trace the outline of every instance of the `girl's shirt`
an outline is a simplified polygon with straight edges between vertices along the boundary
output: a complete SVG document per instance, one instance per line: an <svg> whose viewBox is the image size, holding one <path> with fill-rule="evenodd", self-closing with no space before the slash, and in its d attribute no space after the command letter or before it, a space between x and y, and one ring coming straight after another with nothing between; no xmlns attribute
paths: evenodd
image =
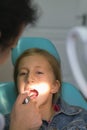
<svg viewBox="0 0 87 130"><path fill-rule="evenodd" d="M79 107L73 106L68 105L68 104L61 99L59 99L56 105L54 105L55 112L55 116L54 114L50 121L46 122L48 121L43 120L43 123L41 127L40 126L40 130L87 130L87 111ZM9 130L9 125L10 121L9 117L10 118L9 114L5 116L6 121L6 125L4 130Z"/></svg>

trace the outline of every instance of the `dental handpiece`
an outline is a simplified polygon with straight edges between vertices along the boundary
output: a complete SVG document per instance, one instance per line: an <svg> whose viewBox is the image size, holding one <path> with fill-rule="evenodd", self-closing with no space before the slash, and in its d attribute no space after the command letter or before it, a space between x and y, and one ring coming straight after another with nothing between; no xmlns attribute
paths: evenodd
<svg viewBox="0 0 87 130"><path fill-rule="evenodd" d="M27 99L26 97L23 103L24 104L25 104L29 103L30 99L33 95L29 96L27 96Z"/></svg>
<svg viewBox="0 0 87 130"><path fill-rule="evenodd" d="M24 105L25 104L29 103L30 99L29 95L24 101Z"/></svg>

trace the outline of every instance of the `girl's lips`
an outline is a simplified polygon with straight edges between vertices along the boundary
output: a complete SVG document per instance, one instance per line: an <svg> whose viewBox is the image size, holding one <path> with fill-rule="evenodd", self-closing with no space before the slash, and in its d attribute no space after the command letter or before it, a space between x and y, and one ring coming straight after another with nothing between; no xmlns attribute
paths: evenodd
<svg viewBox="0 0 87 130"><path fill-rule="evenodd" d="M35 99L38 95L39 94L37 90L33 89L34 90L30 90L30 97L29 95L30 99Z"/></svg>
<svg viewBox="0 0 87 130"><path fill-rule="evenodd" d="M38 92L37 90L33 89L34 90L30 90L30 96L32 97L34 97L32 96L37 97L39 93Z"/></svg>
<svg viewBox="0 0 87 130"><path fill-rule="evenodd" d="M33 96L38 96L39 93L38 92L36 89L31 89L27 88L25 91L29 93L29 96L35 95Z"/></svg>

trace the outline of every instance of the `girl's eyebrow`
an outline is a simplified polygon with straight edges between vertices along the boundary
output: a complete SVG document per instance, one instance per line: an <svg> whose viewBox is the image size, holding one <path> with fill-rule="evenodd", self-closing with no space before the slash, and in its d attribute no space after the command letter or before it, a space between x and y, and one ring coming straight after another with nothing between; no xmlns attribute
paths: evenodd
<svg viewBox="0 0 87 130"><path fill-rule="evenodd" d="M19 70L29 70L25 67L20 67Z"/></svg>

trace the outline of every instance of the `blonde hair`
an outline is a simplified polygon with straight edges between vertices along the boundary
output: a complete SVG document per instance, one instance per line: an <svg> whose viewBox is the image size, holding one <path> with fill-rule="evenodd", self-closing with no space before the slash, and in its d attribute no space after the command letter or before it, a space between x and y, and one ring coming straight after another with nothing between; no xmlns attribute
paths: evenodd
<svg viewBox="0 0 87 130"><path fill-rule="evenodd" d="M37 54L44 56L47 60L51 66L56 80L58 80L60 83L61 86L61 66L58 60L52 55L47 51L42 49L36 48L32 48L30 49L29 49L23 52L19 58L17 59L14 69L14 79L16 87L17 89L17 78L19 65L20 61L25 57ZM57 94L56 92L53 96L53 103L55 103L56 102L58 98L59 92ZM18 92L18 89L17 90Z"/></svg>

